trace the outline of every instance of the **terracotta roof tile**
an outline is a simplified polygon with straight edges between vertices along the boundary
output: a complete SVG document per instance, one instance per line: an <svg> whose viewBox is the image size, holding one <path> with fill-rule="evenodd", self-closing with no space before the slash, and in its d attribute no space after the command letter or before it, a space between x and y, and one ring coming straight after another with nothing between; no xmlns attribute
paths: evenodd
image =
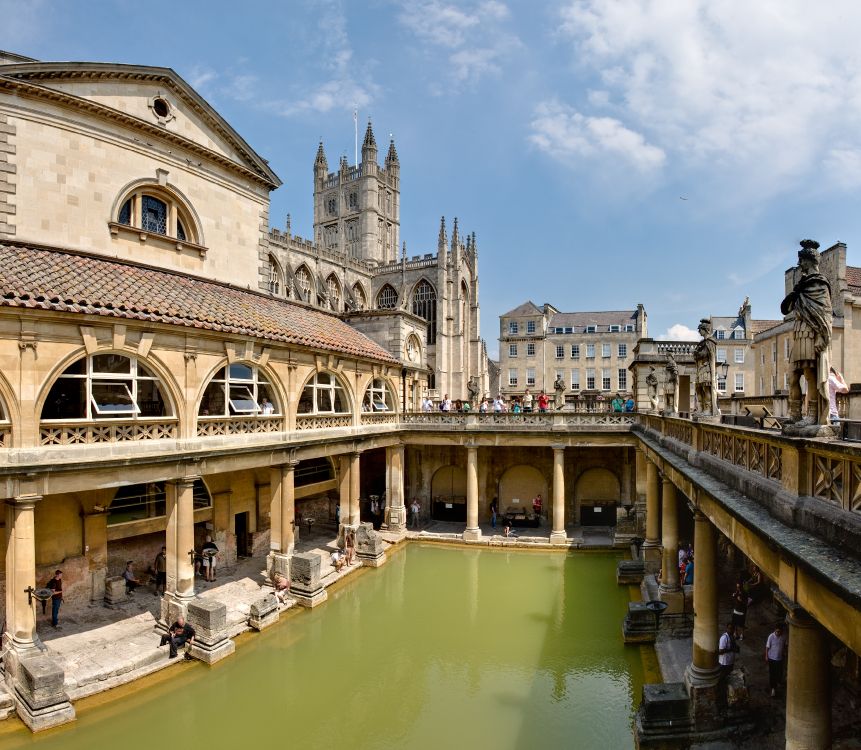
<svg viewBox="0 0 861 750"><path fill-rule="evenodd" d="M775 327L783 323L783 320L751 320L752 333L755 335Z"/></svg>
<svg viewBox="0 0 861 750"><path fill-rule="evenodd" d="M853 294L858 294L861 290L861 267L846 266L846 281Z"/></svg>
<svg viewBox="0 0 861 750"><path fill-rule="evenodd" d="M259 338L392 363L398 363L386 350L336 316L289 301L277 299L228 285L179 274L71 252L14 244L0 245L0 306L53 310L171 324Z"/></svg>

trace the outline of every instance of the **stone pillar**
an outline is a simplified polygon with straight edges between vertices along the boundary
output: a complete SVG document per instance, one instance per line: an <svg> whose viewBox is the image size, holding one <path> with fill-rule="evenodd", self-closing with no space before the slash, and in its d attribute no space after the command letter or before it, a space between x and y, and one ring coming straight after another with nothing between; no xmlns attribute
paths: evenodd
<svg viewBox="0 0 861 750"><path fill-rule="evenodd" d="M710 521L703 513L695 511L694 547L696 555L693 598L694 616L692 662L687 668L685 678L698 727L716 720L716 689L720 673L718 662L719 619L718 614L716 533Z"/></svg>
<svg viewBox="0 0 861 750"><path fill-rule="evenodd" d="M349 523L351 527L355 528L360 522L360 461L361 453L357 451L350 454L350 518Z"/></svg>
<svg viewBox="0 0 861 750"><path fill-rule="evenodd" d="M565 446L553 446L553 468L552 529L550 540L551 544L565 545L568 541L565 529L565 489L564 466Z"/></svg>
<svg viewBox="0 0 861 750"><path fill-rule="evenodd" d="M678 564L678 530L677 507L677 491L671 480L665 476L662 483L662 552L661 583L659 589L661 600L669 603L665 615L683 612L683 595L679 581Z"/></svg>
<svg viewBox="0 0 861 750"><path fill-rule="evenodd" d="M195 478L186 477L167 482L166 487L167 525L166 529L167 565L167 582L166 593L162 600L161 611L162 622L166 626L173 622L179 614L187 616L187 604L195 597L193 560L194 540L193 490Z"/></svg>
<svg viewBox="0 0 861 750"><path fill-rule="evenodd" d="M343 527L350 525L350 458L348 454L344 454L339 457L339 537L341 537Z"/></svg>
<svg viewBox="0 0 861 750"><path fill-rule="evenodd" d="M405 448L403 444L386 447L388 472L387 495L385 522L387 529L392 532L400 532L406 529L406 513L404 493L404 456Z"/></svg>
<svg viewBox="0 0 861 750"><path fill-rule="evenodd" d="M661 541L660 537L659 482L657 465L653 461L646 459L646 536L643 546L643 558L649 571L654 572L658 569L660 560L660 549Z"/></svg>
<svg viewBox="0 0 861 750"><path fill-rule="evenodd" d="M289 578L289 559L294 551L295 491L294 474L298 461L290 461L284 464L270 468L270 488L271 504L270 517L272 521L270 533L270 557L269 574L272 579L277 572Z"/></svg>
<svg viewBox="0 0 861 750"><path fill-rule="evenodd" d="M467 448L466 484L467 496L467 525L463 535L463 540L480 540L482 533L479 526L478 513L478 460L477 447L471 443Z"/></svg>
<svg viewBox="0 0 861 750"><path fill-rule="evenodd" d="M107 511L85 511L83 515L83 531L84 553L88 560L91 590L90 601L94 603L103 601L105 594L105 582L107 571Z"/></svg>
<svg viewBox="0 0 861 750"><path fill-rule="evenodd" d="M829 658L825 631L804 610L796 609L791 612L789 619L789 636L785 741L786 750L824 750L831 747L831 712Z"/></svg>

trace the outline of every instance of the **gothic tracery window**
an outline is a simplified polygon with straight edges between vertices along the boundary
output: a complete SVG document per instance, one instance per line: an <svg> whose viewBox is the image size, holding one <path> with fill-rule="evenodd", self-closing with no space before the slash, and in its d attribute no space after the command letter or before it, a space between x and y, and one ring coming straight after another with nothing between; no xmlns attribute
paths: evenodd
<svg viewBox="0 0 861 750"><path fill-rule="evenodd" d="M380 291L377 298L377 309L396 309L398 302L398 295L395 289L387 283Z"/></svg>
<svg viewBox="0 0 861 750"><path fill-rule="evenodd" d="M282 285L281 278L277 263L273 256L269 255L269 277L268 288L271 293L277 295L281 294Z"/></svg>
<svg viewBox="0 0 861 750"><path fill-rule="evenodd" d="M295 274L298 295L300 299L307 302L311 302L311 290L312 286L310 273L306 267L302 264L297 270Z"/></svg>
<svg viewBox="0 0 861 750"><path fill-rule="evenodd" d="M327 279L326 283L330 306L333 311L340 311L341 307L341 287L333 273Z"/></svg>
<svg viewBox="0 0 861 750"><path fill-rule="evenodd" d="M434 288L428 281L423 279L416 287L413 294L413 313L427 321L428 325L427 334L427 344L431 345L435 344L437 329L437 296Z"/></svg>
<svg viewBox="0 0 861 750"><path fill-rule="evenodd" d="M363 287L357 282L352 289L356 304L356 308L359 310L363 310L367 309L367 299Z"/></svg>

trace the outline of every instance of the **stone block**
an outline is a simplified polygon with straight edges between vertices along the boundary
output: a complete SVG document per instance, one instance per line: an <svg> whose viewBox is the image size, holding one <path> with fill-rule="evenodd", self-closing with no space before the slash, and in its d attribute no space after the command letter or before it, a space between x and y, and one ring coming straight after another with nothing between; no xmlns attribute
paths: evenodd
<svg viewBox="0 0 861 750"><path fill-rule="evenodd" d="M618 585L635 585L639 586L642 581L645 574L645 564L643 560L622 560L617 565L616 579Z"/></svg>
<svg viewBox="0 0 861 750"><path fill-rule="evenodd" d="M225 604L216 600L199 598L191 601L187 607L187 621L195 629L195 637L190 647L189 652L192 657L210 664L214 663L235 652L235 643L228 638L227 627L227 609Z"/></svg>
<svg viewBox="0 0 861 750"><path fill-rule="evenodd" d="M34 732L50 728L74 720L75 712L64 689L64 672L54 660L45 654L23 658L19 663L15 685L15 701L18 714L22 721Z"/></svg>
<svg viewBox="0 0 861 750"><path fill-rule="evenodd" d="M105 578L104 586L104 600L105 606L113 608L128 602L129 597L126 591L125 579L120 576L113 576Z"/></svg>
<svg viewBox="0 0 861 750"><path fill-rule="evenodd" d="M647 733L652 732L663 732L670 730L677 732L689 730L692 725L689 698L684 683L670 683L648 684L643 686L643 698L638 713L638 728Z"/></svg>
<svg viewBox="0 0 861 750"><path fill-rule="evenodd" d="M278 602L274 594L270 593L253 603L250 608L249 621L249 626L258 631L262 630L277 622L280 617Z"/></svg>
<svg viewBox="0 0 861 750"><path fill-rule="evenodd" d="M321 559L319 555L312 553L293 554L291 562L291 595L301 606L313 607L327 600L327 593L321 582Z"/></svg>
<svg viewBox="0 0 861 750"><path fill-rule="evenodd" d="M747 710L749 703L749 693L746 681L746 672L742 666L733 670L730 674L727 680L727 708L736 712L741 712Z"/></svg>
<svg viewBox="0 0 861 750"><path fill-rule="evenodd" d="M657 622L655 614L644 602L628 602L628 612L623 621L623 639L625 643L650 643L656 641L657 629Z"/></svg>
<svg viewBox="0 0 861 750"><path fill-rule="evenodd" d="M356 552L357 558L361 561L363 566L378 567L382 565L386 560L384 548L384 543L381 535L373 529L373 525L367 521L359 525L356 530Z"/></svg>

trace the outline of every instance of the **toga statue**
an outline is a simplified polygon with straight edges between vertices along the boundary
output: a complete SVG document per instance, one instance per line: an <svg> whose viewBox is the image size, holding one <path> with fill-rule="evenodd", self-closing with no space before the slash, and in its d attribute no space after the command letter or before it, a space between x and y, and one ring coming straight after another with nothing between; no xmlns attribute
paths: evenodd
<svg viewBox="0 0 861 750"><path fill-rule="evenodd" d="M693 351L693 357L696 369L695 384L695 391L698 408L698 415L702 417L713 417L718 415L717 400L716 361L716 343L712 337L712 325L709 319L704 318L699 322L698 331L702 338L696 345Z"/></svg>
<svg viewBox="0 0 861 750"><path fill-rule="evenodd" d="M665 415L670 416L675 416L678 412L678 403L679 399L678 388L679 375L678 366L672 352L667 352L667 362L665 368L664 401L665 405L664 410Z"/></svg>
<svg viewBox="0 0 861 750"><path fill-rule="evenodd" d="M657 392L658 388L658 378L655 371L655 367L650 365L650 369L645 379L650 406L651 411L658 411L658 396Z"/></svg>
<svg viewBox="0 0 861 750"><path fill-rule="evenodd" d="M798 267L800 277L792 290L781 303L781 312L785 315L791 314L794 321L792 347L790 356L791 370L789 385L789 426L797 428L827 423L828 411L828 395L827 382L829 374L833 315L830 283L819 271L819 242L807 239L801 242L801 249L798 253ZM807 408L805 416L802 409L802 394L800 385L802 376L807 382Z"/></svg>
<svg viewBox="0 0 861 750"><path fill-rule="evenodd" d="M561 377L557 377L554 383L555 396L554 403L554 408L557 410L561 410L564 406L564 393L566 389L565 383Z"/></svg>
<svg viewBox="0 0 861 750"><path fill-rule="evenodd" d="M469 394L469 402L472 407L477 407L479 388L478 382L475 376L469 378L467 385L467 389Z"/></svg>

